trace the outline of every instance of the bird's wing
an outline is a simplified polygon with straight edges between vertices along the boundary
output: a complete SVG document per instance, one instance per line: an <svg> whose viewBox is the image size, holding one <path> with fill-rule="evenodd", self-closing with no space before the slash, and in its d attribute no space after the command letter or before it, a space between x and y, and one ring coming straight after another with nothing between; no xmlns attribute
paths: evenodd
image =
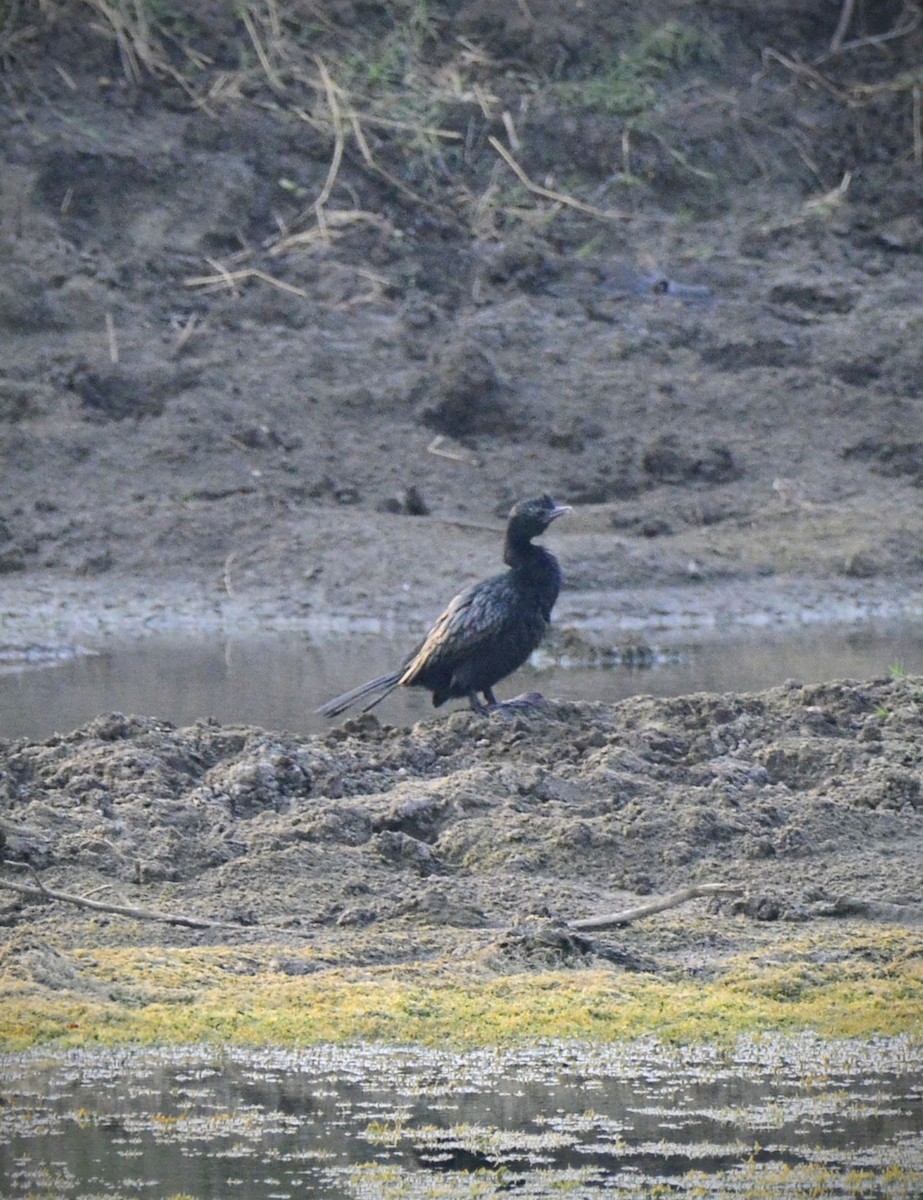
<svg viewBox="0 0 923 1200"><path fill-rule="evenodd" d="M486 640L503 636L503 630L511 620L508 604L504 603L505 576L498 576L467 588L453 598L443 612L436 620L422 643L406 662L399 681L403 685L412 684L423 670L456 663L474 653Z"/></svg>

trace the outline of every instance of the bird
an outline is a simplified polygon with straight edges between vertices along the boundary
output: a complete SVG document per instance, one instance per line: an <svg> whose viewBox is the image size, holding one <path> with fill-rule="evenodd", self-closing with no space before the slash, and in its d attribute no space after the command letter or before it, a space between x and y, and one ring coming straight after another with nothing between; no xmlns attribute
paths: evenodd
<svg viewBox="0 0 923 1200"><path fill-rule="evenodd" d="M522 665L540 642L547 629L563 578L558 561L548 550L532 542L560 517L571 511L570 506L556 503L548 493L515 504L509 514L503 546L503 560L509 570L467 587L456 595L396 671L380 676L331 699L315 711L332 718L359 702L367 700L360 711L367 712L399 686L425 688L431 692L434 708L450 699L467 697L472 710L480 715L505 707L534 703L534 694L502 703L498 702L492 687Z"/></svg>

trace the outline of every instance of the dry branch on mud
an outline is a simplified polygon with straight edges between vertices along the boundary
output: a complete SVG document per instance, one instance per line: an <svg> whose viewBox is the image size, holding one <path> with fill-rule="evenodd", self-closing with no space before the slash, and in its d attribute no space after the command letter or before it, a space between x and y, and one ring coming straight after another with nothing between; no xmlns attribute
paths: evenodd
<svg viewBox="0 0 923 1200"><path fill-rule="evenodd" d="M167 913L142 907L95 900L90 898L47 888L33 869L29 868L36 881L36 887L0 879L0 888L33 898L58 901L94 911L110 913L138 919L197 928L238 928L238 926L183 914ZM23 864L3 862L1 866L22 866Z"/></svg>
<svg viewBox="0 0 923 1200"><path fill-rule="evenodd" d="M690 886L653 899L645 903L605 915L580 919L569 923L570 928L581 931L596 930L617 927L681 905L693 899L709 896L721 895L734 896L741 895L745 889L740 885L716 883Z"/></svg>
<svg viewBox="0 0 923 1200"><path fill-rule="evenodd" d="M36 887L0 879L0 888L37 899L54 900L92 910L126 916L131 918L199 928L240 929L241 925L176 913L169 913L138 906L99 901L46 887L35 870L28 867L36 881ZM729 884L701 884L682 889L657 898L646 903L606 915L580 919L569 923L569 927L578 930L603 929L623 925L680 905L692 899L716 895L740 895L744 890L741 886ZM0 866L23 866L24 864L1 862Z"/></svg>

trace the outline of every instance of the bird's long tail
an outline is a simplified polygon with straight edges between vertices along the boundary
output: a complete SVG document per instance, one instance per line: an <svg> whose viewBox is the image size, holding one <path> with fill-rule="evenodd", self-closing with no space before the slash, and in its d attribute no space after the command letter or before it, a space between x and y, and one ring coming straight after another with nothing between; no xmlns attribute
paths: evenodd
<svg viewBox="0 0 923 1200"><path fill-rule="evenodd" d="M375 696L370 702L364 705L361 711L365 712L374 707L399 685L404 672L398 671L371 680L330 700L316 710L317 713L329 717L337 716L358 701L368 696Z"/></svg>

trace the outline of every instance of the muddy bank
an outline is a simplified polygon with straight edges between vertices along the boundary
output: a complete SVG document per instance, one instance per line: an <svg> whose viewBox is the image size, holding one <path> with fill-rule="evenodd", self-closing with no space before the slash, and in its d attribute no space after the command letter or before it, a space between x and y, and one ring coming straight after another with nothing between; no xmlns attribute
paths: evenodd
<svg viewBox="0 0 923 1200"><path fill-rule="evenodd" d="M90 1026L127 1030L146 1010L167 1041L182 1029L190 998L220 991L217 978L165 986L145 947L190 949L214 947L217 977L241 970L233 946L257 947L254 971L285 976L288 950L295 976L307 972L313 995L328 972L332 991L344 985L339 970L393 969L481 981L551 970L602 972L601 988L621 987L626 973L673 986L722 986L741 969L742 952L776 950L802 978L787 998L783 987L772 1019L828 1023L817 997L836 991L838 1028L919 1029L919 975L911 945L919 942L919 848L923 831L919 678L792 686L760 694L629 700L614 706L553 702L536 715L482 718L466 712L395 729L369 715L312 738L203 723L181 730L144 717L108 716L48 743L5 743L0 764L4 858L30 865L47 888L221 922L205 929L136 920L4 891L9 1038L16 1039L18 1004L38 1006L42 1036L63 1035L74 1005L91 1003ZM624 908L644 897L700 882L739 884L744 892L590 937L566 928L571 920ZM884 989L873 1011L854 988L863 975ZM614 1010L594 1033L619 1037L626 1019ZM310 1004L299 1012L298 1036L311 1038ZM831 971L831 938L852 949ZM770 1019L741 1000L743 1023ZM6 867L3 878L27 883L31 875ZM314 1032L331 1030L329 1013Z"/></svg>

